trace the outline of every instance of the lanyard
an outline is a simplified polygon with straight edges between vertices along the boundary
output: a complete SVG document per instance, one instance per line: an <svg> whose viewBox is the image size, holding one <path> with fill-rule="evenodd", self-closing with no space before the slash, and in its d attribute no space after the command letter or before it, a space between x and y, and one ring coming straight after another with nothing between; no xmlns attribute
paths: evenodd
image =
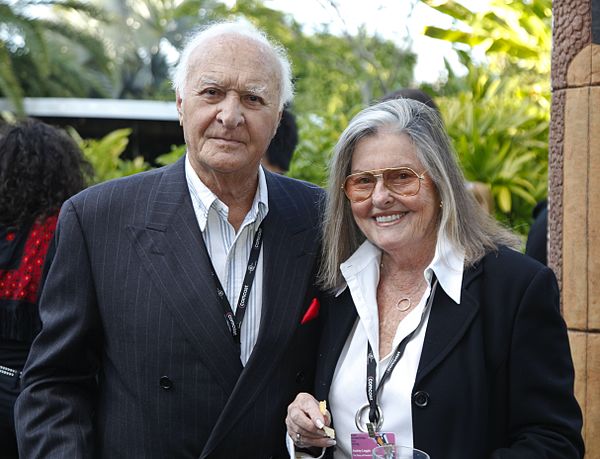
<svg viewBox="0 0 600 459"><path fill-rule="evenodd" d="M241 342L240 337L242 323L245 315L248 300L256 273L257 262L261 249L263 237L263 219L254 237L243 283L239 296L235 314L234 314L221 283L211 262L210 264L211 270L211 275L214 281L218 298L223 310L224 316L229 330L236 344L239 346ZM203 245L209 260L208 251L205 245Z"/></svg>
<svg viewBox="0 0 600 459"><path fill-rule="evenodd" d="M368 341L367 366L367 375L366 390L369 407L369 430L375 430L373 426L379 425L381 412L377 402L378 396L403 354L407 345L421 327L426 316L426 313L431 306L434 296L437 283L437 279L435 279L431 292L426 305L422 313L418 326L399 343L378 385L376 381L376 374L377 364L370 344Z"/></svg>

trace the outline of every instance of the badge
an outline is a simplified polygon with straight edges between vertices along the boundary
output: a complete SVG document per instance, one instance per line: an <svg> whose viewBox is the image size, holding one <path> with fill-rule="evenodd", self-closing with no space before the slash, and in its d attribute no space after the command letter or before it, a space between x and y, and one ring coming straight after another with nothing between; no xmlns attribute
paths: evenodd
<svg viewBox="0 0 600 459"><path fill-rule="evenodd" d="M352 459L372 459L372 451L375 447L384 445L385 444L395 444L395 434L390 432L376 433L374 437L370 437L368 433L358 432L351 434Z"/></svg>

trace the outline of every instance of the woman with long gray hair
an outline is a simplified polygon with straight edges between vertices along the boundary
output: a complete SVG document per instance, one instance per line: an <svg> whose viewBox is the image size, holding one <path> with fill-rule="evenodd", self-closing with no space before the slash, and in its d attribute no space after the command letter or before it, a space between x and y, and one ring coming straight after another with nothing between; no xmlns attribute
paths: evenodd
<svg viewBox="0 0 600 459"><path fill-rule="evenodd" d="M518 252L519 239L486 214L469 192L437 112L417 101L402 99L379 103L360 112L343 133L335 149L330 168L329 191L323 230L323 259L320 274L321 285L331 293L321 303L324 324L314 394L301 393L289 407L286 420L291 450L322 453L310 448L326 448L326 457L343 458L358 457L359 449L387 441L424 450L434 459L485 458L581 458L584 453L581 412L573 393L574 373L565 324L560 314L558 285L551 270ZM328 425L335 427L336 439L332 438Z"/></svg>

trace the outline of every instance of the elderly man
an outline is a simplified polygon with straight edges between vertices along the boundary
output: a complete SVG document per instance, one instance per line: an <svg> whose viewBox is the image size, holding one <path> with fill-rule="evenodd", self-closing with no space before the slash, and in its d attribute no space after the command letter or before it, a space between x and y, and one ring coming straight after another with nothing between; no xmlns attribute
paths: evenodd
<svg viewBox="0 0 600 459"><path fill-rule="evenodd" d="M311 388L319 327L317 294L314 284L318 246L318 206L323 194L317 187L264 171L259 162L276 130L284 104L291 99L290 65L282 50L274 46L257 30L245 23L216 24L194 36L183 53L174 78L177 106L187 145L187 155L171 166L90 188L63 205L56 238L56 251L41 299L40 312L44 328L34 343L23 377L24 389L17 403L16 418L21 458L264 458L285 456L284 410L297 392Z"/></svg>

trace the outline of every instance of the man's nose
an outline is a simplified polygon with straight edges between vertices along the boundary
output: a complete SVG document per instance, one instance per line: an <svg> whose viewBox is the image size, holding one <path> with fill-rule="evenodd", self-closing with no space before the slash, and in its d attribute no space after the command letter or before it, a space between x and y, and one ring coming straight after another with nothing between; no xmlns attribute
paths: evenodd
<svg viewBox="0 0 600 459"><path fill-rule="evenodd" d="M229 129L235 128L244 122L243 107L238 95L233 93L228 93L224 99L219 103L219 110L217 114L217 120L225 127Z"/></svg>

